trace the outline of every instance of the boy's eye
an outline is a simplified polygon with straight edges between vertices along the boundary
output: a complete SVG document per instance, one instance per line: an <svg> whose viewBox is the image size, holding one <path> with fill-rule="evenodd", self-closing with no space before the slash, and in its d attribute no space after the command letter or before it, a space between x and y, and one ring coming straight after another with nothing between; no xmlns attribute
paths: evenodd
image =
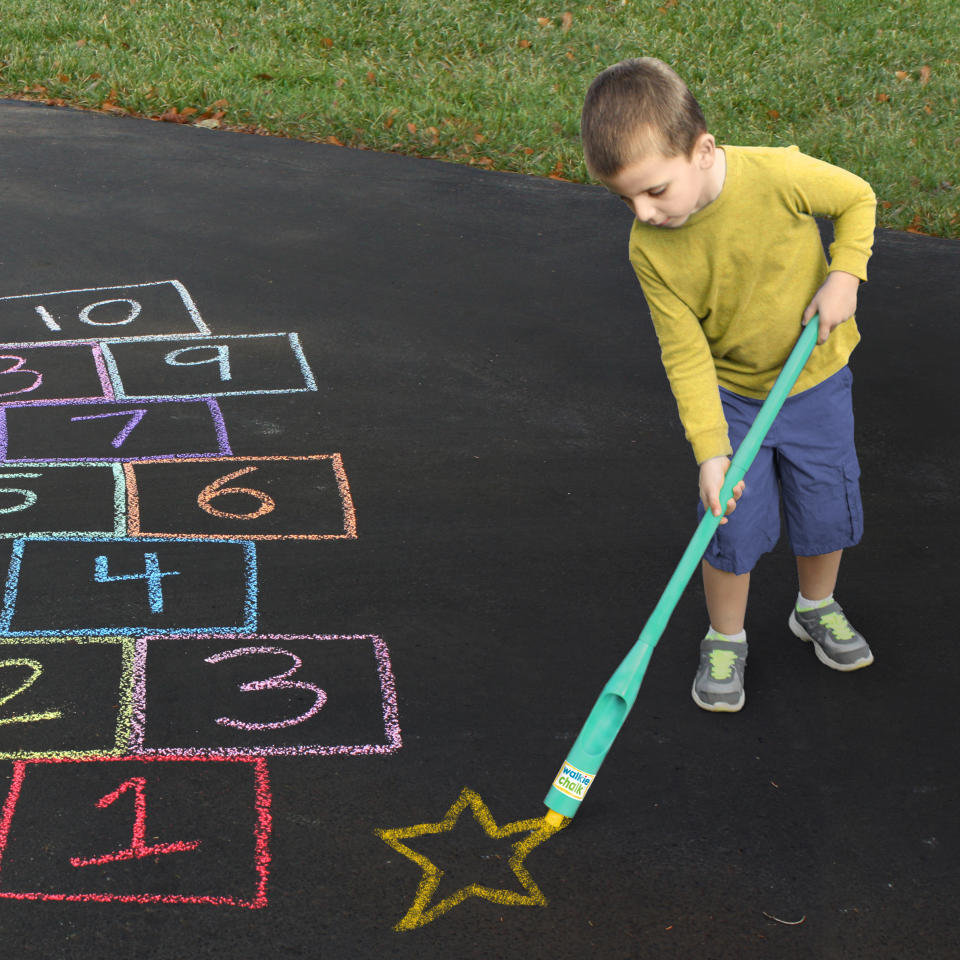
<svg viewBox="0 0 960 960"><path fill-rule="evenodd" d="M649 195L656 197L661 195L665 193L667 188L668 187L664 186L649 191Z"/></svg>

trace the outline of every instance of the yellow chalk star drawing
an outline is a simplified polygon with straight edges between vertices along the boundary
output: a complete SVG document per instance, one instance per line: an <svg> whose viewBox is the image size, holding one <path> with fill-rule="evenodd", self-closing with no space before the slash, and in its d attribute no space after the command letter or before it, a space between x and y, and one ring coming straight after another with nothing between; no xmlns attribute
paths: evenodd
<svg viewBox="0 0 960 960"><path fill-rule="evenodd" d="M570 822L567 818L558 826L548 824L543 817L519 821L498 827L490 812L478 794L465 787L441 821L400 828L375 830L376 834L395 850L415 863L424 871L413 903L407 913L393 928L398 931L411 930L429 923L470 897L478 897L500 905L547 906L546 899L526 868L524 861L531 851ZM424 856L401 841L422 836L449 832L454 829L461 814L469 806L475 819L491 839L501 839L524 832L528 835L514 843L508 863L526 893L471 884L461 888L435 905L428 906L445 872Z"/></svg>

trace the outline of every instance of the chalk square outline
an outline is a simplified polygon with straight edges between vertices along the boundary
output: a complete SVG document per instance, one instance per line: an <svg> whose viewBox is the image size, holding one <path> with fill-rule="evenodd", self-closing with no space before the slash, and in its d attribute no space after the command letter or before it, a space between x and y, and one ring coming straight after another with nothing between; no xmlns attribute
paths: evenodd
<svg viewBox="0 0 960 960"><path fill-rule="evenodd" d="M160 336L102 337L99 341L113 390L117 399L123 401L155 398L160 399L177 399L228 396L247 396L315 392L318 388L313 374L307 362L298 334L294 332L268 332L262 333L211 335L200 337L193 335L184 338L190 340L192 346L204 346L203 341L238 340L265 338L287 338L295 360L304 379L305 387L269 388L246 390L208 390L197 393L175 394L128 394L124 387L116 361L110 348L110 343L130 343L177 339L168 335Z"/></svg>
<svg viewBox="0 0 960 960"><path fill-rule="evenodd" d="M215 397L200 397L196 398L145 398L137 402L155 405L186 403L206 404L212 419L218 449L213 451L196 451L172 454L168 453L145 457L98 457L8 458L9 441L7 417L7 405L0 403L0 463L21 464L25 462L40 463L69 463L73 462L92 463L121 463L132 460L176 459L180 457L225 456L232 455L222 411ZM122 403L127 400L111 400L98 399L69 402L23 403L16 405L17 410L32 407L71 406L99 406Z"/></svg>
<svg viewBox="0 0 960 960"><path fill-rule="evenodd" d="M114 746L108 749L94 748L81 750L19 751L0 750L0 759L28 760L41 759L84 759L127 755L132 734L133 694L136 657L135 638L116 635L92 637L80 635L69 635L60 637L29 636L25 637L0 637L0 657L4 646L30 644L42 645L65 644L112 644L120 647L120 679L118 693L117 723L114 732Z"/></svg>
<svg viewBox="0 0 960 960"><path fill-rule="evenodd" d="M129 749L130 755L149 757L157 754L168 757L199 758L252 758L278 756L368 756L394 754L403 747L399 724L396 684L388 649L384 640L377 634L243 634L214 631L193 635L196 639L233 641L362 640L371 642L377 666L386 742L381 744L301 745L286 747L259 747L248 749L227 747L167 748L144 748L146 721L146 660L148 644L153 640L161 640L175 635L170 631L139 637L136 642L133 685L133 703Z"/></svg>
<svg viewBox="0 0 960 960"><path fill-rule="evenodd" d="M105 362L102 349L99 343L94 341L57 341L48 343L0 343L0 355L4 349L37 349L54 350L65 347L73 348L78 347L90 349L100 386L103 392L98 396L52 398L36 400L2 399L6 395L0 394L0 401L6 406L37 405L54 405L93 401L106 402L113 402L115 398L113 387Z"/></svg>
<svg viewBox="0 0 960 960"><path fill-rule="evenodd" d="M44 763L135 762L216 762L248 763L252 765L256 819L254 825L255 852L254 857L255 883L253 897L246 899L228 896L219 897L159 894L60 894L36 891L0 891L0 899L79 902L182 903L240 907L250 909L259 909L267 906L267 886L271 856L270 845L272 830L272 796L267 763L262 758L187 758L172 756L117 757L113 756L99 756L90 759L56 758L14 761L13 779L0 814L0 887L2 887L2 862L8 843L10 830L28 766Z"/></svg>
<svg viewBox="0 0 960 960"><path fill-rule="evenodd" d="M128 636L133 637L159 633L155 627L110 627L94 628L74 627L55 630L34 629L19 631L10 630L10 625L15 615L20 572L26 543L44 542L59 543L73 542L96 543L133 543L137 544L182 542L197 544L197 539L179 539L79 536L55 538L17 538L13 542L0 613L0 637ZM258 621L258 588L256 544L248 540L231 539L212 541L218 544L232 543L241 546L244 575L244 621L240 625L179 627L167 629L163 633L173 636L188 636L203 633L235 632L240 635L255 633Z"/></svg>
<svg viewBox="0 0 960 960"><path fill-rule="evenodd" d="M176 279L140 283L90 287L38 292L0 297L0 302L77 293L123 291L171 284L178 294L191 320L197 328L196 332L188 331L178 334L154 335L158 337L196 337L209 335L211 331L203 320L195 303L184 285ZM28 340L7 342L6 346L59 345L89 344L104 339L101 335L87 338L77 338L66 340ZM114 335L110 339L123 339Z"/></svg>
<svg viewBox="0 0 960 960"><path fill-rule="evenodd" d="M182 457L174 458L129 460L122 463L126 482L126 508L127 524L126 535L131 538L150 537L159 539L252 540L337 540L358 539L355 509L341 453L327 454L295 455ZM291 461L295 460L330 460L337 486L344 518L344 532L335 534L205 534L149 532L140 530L139 491L135 475L135 466L139 463L176 463L215 462L231 463L254 461Z"/></svg>
<svg viewBox="0 0 960 960"><path fill-rule="evenodd" d="M0 461L0 484L5 480L4 471L12 468L4 466L4 463L13 463L17 469L34 467L38 469L64 469L85 468L110 469L114 479L114 529L112 533L108 531L43 531L35 530L19 532L8 532L0 531L0 539L56 539L74 537L87 535L111 539L124 538L127 534L126 501L126 486L122 463L115 461L77 461L42 461ZM0 487L0 493L5 488Z"/></svg>

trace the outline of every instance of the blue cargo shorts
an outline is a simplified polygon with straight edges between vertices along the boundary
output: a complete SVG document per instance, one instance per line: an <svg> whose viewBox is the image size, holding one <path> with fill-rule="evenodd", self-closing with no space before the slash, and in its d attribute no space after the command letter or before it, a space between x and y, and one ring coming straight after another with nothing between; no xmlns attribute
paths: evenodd
<svg viewBox="0 0 960 960"><path fill-rule="evenodd" d="M863 535L863 514L859 483L860 470L855 450L852 402L852 372L846 367L811 389L787 398L745 477L745 490L726 524L719 526L705 553L705 559L717 569L739 574L751 571L761 556L773 548L779 538L781 505L793 553L797 556L814 556L856 545ZM732 447L737 450L763 402L719 388ZM698 503L698 516L703 517L704 507Z"/></svg>

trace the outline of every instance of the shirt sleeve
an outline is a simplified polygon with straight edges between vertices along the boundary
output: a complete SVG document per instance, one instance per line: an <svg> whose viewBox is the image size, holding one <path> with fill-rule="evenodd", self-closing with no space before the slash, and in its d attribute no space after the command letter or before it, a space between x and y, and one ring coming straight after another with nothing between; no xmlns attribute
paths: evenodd
<svg viewBox="0 0 960 960"><path fill-rule="evenodd" d="M867 263L872 253L876 211L876 198L870 185L860 177L848 171L802 153L794 146L789 153L788 169L793 196L799 210L812 215L830 217L834 222L834 239L829 248L829 271L842 271L855 275L862 281L867 281Z"/></svg>
<svg viewBox="0 0 960 960"><path fill-rule="evenodd" d="M632 262L649 308L661 350L661 358L676 401L681 422L698 464L710 458L733 454L720 398L716 370L708 342L697 317L676 295L669 290L642 255L636 255Z"/></svg>

